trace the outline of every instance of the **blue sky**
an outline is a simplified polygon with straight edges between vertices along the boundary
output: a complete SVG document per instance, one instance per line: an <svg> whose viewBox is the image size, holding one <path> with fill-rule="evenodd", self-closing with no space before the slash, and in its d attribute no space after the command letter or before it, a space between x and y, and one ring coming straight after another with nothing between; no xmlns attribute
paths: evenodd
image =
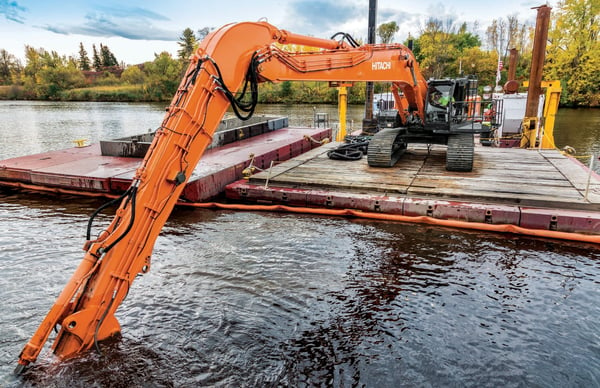
<svg viewBox="0 0 600 388"><path fill-rule="evenodd" d="M53 50L62 55L77 56L80 41L90 54L93 45L106 44L119 60L131 64L152 60L157 52L168 51L175 55L178 48L177 41L183 30L188 27L196 31L205 27L219 27L227 23L265 19L276 26L296 33L326 38L340 31L347 32L357 38L367 39L368 0L295 0L287 1L265 0L213 0L207 1L173 0L162 1L150 0L115 1L111 0L88 1L60 0L0 0L0 48L22 59L25 45ZM460 0L449 2L422 0L378 0L377 24L395 20L400 27L394 41L403 41L410 32L415 36L428 17L451 18L458 22L466 22L471 26L477 23L477 30L483 38L485 29L491 20L517 14L520 21L535 21L536 12L530 8L544 4L542 0L518 0L486 1Z"/></svg>

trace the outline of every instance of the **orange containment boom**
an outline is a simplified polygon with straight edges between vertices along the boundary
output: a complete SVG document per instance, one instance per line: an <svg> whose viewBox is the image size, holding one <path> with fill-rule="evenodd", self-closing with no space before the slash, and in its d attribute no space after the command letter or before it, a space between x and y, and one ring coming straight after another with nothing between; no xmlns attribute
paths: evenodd
<svg viewBox="0 0 600 388"><path fill-rule="evenodd" d="M27 365L35 361L53 329L59 327L51 349L60 358L73 356L120 332L120 326L114 314L128 292L136 276L149 270L151 255L155 241L201 156L212 140L212 136L226 111L231 106L240 118L249 118L253 113L257 98L257 84L263 81L306 80L355 81L390 81L403 95L396 92L397 106L407 108L400 113L405 118L410 114L422 120L427 84L419 71L412 52L402 45L363 45L298 35L281 30L265 22L229 24L207 35L192 58L187 70L147 153L136 173L131 186L117 201L120 205L112 222L94 239L91 232L93 216L90 222L83 260L30 340L20 354L16 372L20 373ZM276 47L275 43L301 45L320 48L315 52L291 53ZM244 92L250 92L250 101L234 94L245 83Z"/></svg>

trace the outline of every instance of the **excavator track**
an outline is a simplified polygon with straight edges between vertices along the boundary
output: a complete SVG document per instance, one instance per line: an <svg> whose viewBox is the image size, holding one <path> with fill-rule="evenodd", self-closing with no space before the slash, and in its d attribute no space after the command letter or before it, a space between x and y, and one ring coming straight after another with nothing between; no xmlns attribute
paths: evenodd
<svg viewBox="0 0 600 388"><path fill-rule="evenodd" d="M446 170L450 171L465 172L472 172L474 155L474 137L472 133L459 133L448 136L446 162Z"/></svg>
<svg viewBox="0 0 600 388"><path fill-rule="evenodd" d="M406 132L405 128L400 127L398 128L386 128L376 133L371 140L368 146L368 151L367 158L369 166L374 167L393 167L405 151L407 147L407 143L401 138Z"/></svg>

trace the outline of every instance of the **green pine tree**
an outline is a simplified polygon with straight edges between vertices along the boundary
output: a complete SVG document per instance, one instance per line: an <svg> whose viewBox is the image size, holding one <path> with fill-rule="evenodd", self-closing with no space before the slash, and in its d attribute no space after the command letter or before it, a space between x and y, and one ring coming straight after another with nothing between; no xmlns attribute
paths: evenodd
<svg viewBox="0 0 600 388"><path fill-rule="evenodd" d="M79 69L85 71L89 71L91 67L90 66L90 60L89 60L87 52L84 47L82 42L80 42L79 59L78 63L79 65Z"/></svg>

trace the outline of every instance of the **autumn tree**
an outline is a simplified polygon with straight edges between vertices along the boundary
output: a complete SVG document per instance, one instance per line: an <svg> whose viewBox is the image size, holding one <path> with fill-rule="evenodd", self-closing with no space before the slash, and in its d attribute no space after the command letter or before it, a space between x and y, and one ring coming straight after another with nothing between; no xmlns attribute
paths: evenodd
<svg viewBox="0 0 600 388"><path fill-rule="evenodd" d="M30 84L32 88L37 84L38 80L39 73L43 66L42 56L40 51L31 46L25 45L25 66L23 71L26 83Z"/></svg>
<svg viewBox="0 0 600 388"><path fill-rule="evenodd" d="M395 21L390 22L379 25L376 32L380 39L382 44L387 44L391 43L395 33L399 31L399 27Z"/></svg>
<svg viewBox="0 0 600 388"><path fill-rule="evenodd" d="M478 37L468 31L466 23L461 24L458 28L453 19L449 18L445 20L433 18L430 18L420 32L420 36L415 40L414 45L413 52L426 78L432 77L435 78L458 76L461 60L462 53L466 50L473 47L479 47L481 43Z"/></svg>
<svg viewBox="0 0 600 388"><path fill-rule="evenodd" d="M453 23L452 19L444 21L440 19L429 18L426 22L424 27L420 28L420 35L417 39L419 43L419 50L413 51L426 78L432 77L435 78L441 78L446 72L446 67L451 60L452 50L449 37Z"/></svg>
<svg viewBox="0 0 600 388"><path fill-rule="evenodd" d="M477 35L472 33L468 31L467 23L463 23L458 29L456 33L451 36L451 40L452 40L455 47L458 52L462 52L464 50L476 47L480 47L482 43Z"/></svg>
<svg viewBox="0 0 600 388"><path fill-rule="evenodd" d="M480 85L492 85L495 83L497 63L497 53L491 51L483 50L479 47L470 47L462 51L460 56L459 63L463 74L471 74L476 75Z"/></svg>
<svg viewBox="0 0 600 388"><path fill-rule="evenodd" d="M143 71L137 65L133 65L126 68L122 73L120 78L122 82L133 85L138 84L144 84L146 77Z"/></svg>
<svg viewBox="0 0 600 388"><path fill-rule="evenodd" d="M30 46L26 46L26 64L23 71L25 88L31 91L36 98L53 99L58 98L61 91L72 88L84 85L84 78L81 72L78 68L78 63L72 59L68 59L64 56L59 55L56 51L49 52L41 48L37 49Z"/></svg>
<svg viewBox="0 0 600 388"><path fill-rule="evenodd" d="M571 105L600 106L600 0L565 0L558 3L558 9L554 10L555 20L549 32L549 44L547 48L547 53L545 71L545 79L560 79L563 89L561 102Z"/></svg>
<svg viewBox="0 0 600 388"><path fill-rule="evenodd" d="M15 82L22 69L21 63L19 61L16 57L8 52L4 49L0 49L0 85L10 84Z"/></svg>
<svg viewBox="0 0 600 388"><path fill-rule="evenodd" d="M169 100L175 93L179 84L181 69L181 62L176 59L172 58L168 52L163 52L159 54L155 54L155 60L144 64L144 71L146 74L146 82L144 85L146 95L149 100L158 101Z"/></svg>

